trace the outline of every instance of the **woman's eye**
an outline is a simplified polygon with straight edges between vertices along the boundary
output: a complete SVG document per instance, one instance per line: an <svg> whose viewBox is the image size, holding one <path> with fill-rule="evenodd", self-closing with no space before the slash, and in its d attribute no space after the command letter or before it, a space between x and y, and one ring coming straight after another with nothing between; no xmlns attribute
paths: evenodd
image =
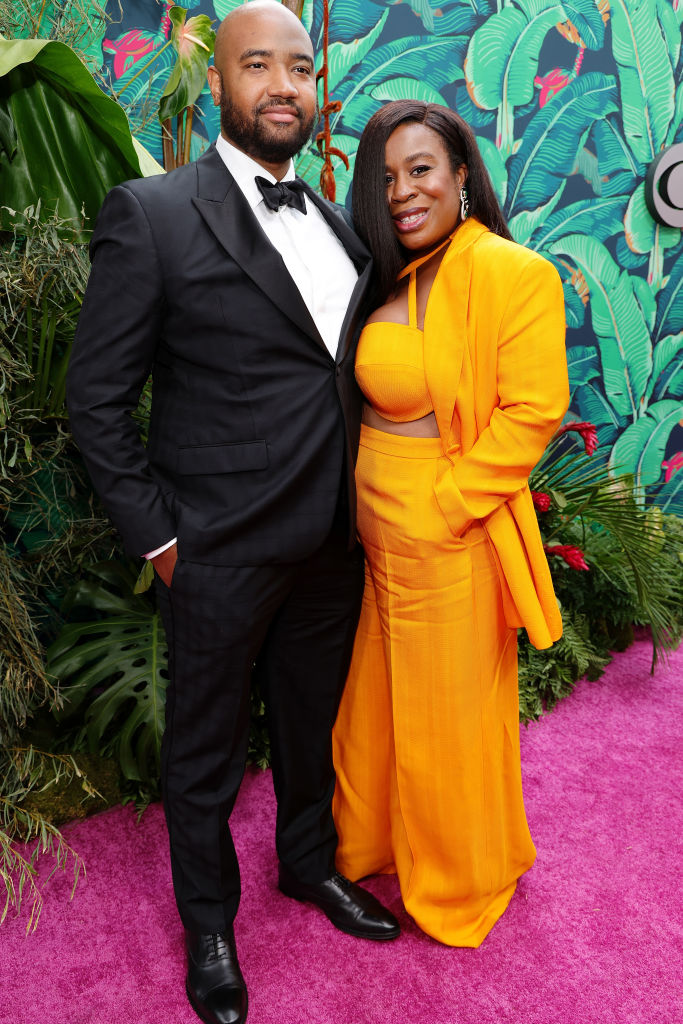
<svg viewBox="0 0 683 1024"><path fill-rule="evenodd" d="M412 169L411 173L420 175L432 169L427 165L420 165Z"/></svg>
<svg viewBox="0 0 683 1024"><path fill-rule="evenodd" d="M385 175L385 186L388 186L393 182L393 178L389 175Z"/></svg>

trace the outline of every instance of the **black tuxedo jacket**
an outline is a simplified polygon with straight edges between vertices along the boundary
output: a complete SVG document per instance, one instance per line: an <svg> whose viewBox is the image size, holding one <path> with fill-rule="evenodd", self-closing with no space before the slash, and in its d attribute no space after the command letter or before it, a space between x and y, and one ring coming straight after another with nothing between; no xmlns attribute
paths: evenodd
<svg viewBox="0 0 683 1024"><path fill-rule="evenodd" d="M354 379L355 347L370 276L370 256L349 225L346 212L309 191L308 195L342 242L360 274L341 333L336 359L331 357L283 261L261 229L241 191L213 146L198 161L165 175L125 183L108 193L91 242L92 270L82 308L69 371L67 396L73 432L95 485L130 552L141 555L178 536L180 557L200 563L246 565L296 561L320 546L332 523L341 486L349 503L351 544L355 535L355 495L353 473L359 433L361 397ZM132 415L150 370L154 378L148 445L144 447Z"/></svg>

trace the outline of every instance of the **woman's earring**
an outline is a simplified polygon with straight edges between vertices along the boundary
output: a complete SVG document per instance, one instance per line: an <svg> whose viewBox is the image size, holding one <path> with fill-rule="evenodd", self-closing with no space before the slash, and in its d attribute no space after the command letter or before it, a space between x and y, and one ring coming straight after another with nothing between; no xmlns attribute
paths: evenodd
<svg viewBox="0 0 683 1024"><path fill-rule="evenodd" d="M460 210L461 220L464 221L469 217L469 202L467 189L463 186L460 190Z"/></svg>

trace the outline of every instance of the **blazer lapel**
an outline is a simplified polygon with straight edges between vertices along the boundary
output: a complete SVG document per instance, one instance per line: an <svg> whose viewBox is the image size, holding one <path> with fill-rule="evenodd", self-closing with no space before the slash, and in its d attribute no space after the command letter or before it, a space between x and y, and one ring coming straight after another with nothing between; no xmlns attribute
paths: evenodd
<svg viewBox="0 0 683 1024"><path fill-rule="evenodd" d="M282 258L262 230L241 190L236 184L215 148L211 147L197 162L198 194L192 201L207 225L221 245L250 278L281 311L327 353L328 351L307 307Z"/></svg>
<svg viewBox="0 0 683 1024"><path fill-rule="evenodd" d="M488 229L472 218L460 227L450 245L436 275L428 300L424 328L424 351L425 373L433 403L437 424L447 454L451 446L451 429L462 369L464 350L467 341L470 282L472 267L472 244Z"/></svg>

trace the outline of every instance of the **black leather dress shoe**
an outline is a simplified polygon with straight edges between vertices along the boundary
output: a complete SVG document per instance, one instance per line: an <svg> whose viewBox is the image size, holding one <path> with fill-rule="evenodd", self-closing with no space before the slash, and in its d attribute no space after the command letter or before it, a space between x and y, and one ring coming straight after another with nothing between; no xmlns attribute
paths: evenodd
<svg viewBox="0 0 683 1024"><path fill-rule="evenodd" d="M381 941L395 939L401 933L397 919L369 893L337 872L321 883L305 883L298 881L287 868L280 864L279 877L279 888L286 895L303 902L309 902L319 907L336 928L353 936Z"/></svg>
<svg viewBox="0 0 683 1024"><path fill-rule="evenodd" d="M220 934L199 934L187 931L186 938L188 968L186 982L186 989L189 1001L199 1018L207 1024L243 1024L247 1016L247 990L238 962L234 934L231 929Z"/></svg>

